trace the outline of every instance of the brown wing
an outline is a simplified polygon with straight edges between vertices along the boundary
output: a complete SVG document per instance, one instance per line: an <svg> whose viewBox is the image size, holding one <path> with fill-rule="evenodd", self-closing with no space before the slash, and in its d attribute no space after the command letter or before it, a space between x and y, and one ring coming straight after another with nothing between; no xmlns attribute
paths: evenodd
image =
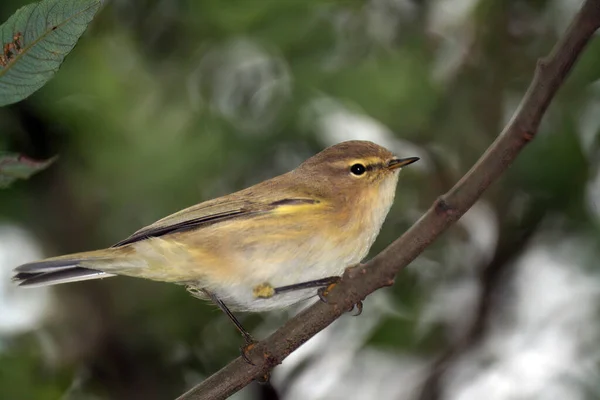
<svg viewBox="0 0 600 400"><path fill-rule="evenodd" d="M119 242L111 247L119 247L146 239L152 237L156 237L187 230L196 229L200 227L238 218L243 218L271 211L278 207L289 205L296 205L317 203L318 200L303 198L285 198L272 201L265 203L257 203L228 196L216 199L199 204L180 211L139 230L129 237Z"/></svg>

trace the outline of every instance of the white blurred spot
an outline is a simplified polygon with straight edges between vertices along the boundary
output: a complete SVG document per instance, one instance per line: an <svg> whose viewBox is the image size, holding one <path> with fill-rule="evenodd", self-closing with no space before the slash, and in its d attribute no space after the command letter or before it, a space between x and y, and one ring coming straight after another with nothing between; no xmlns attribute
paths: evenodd
<svg viewBox="0 0 600 400"><path fill-rule="evenodd" d="M46 288L28 290L16 287L11 281L12 269L24 263L41 258L42 254L38 244L27 232L20 228L8 225L0 225L0 335L13 334L32 329L44 315L49 293Z"/></svg>
<svg viewBox="0 0 600 400"><path fill-rule="evenodd" d="M595 150L596 146L593 145L600 132L600 80L593 83L590 87L590 95L586 102L583 110L578 122L579 128L577 132L579 133L581 147L583 152L588 158L594 154L590 153Z"/></svg>
<svg viewBox="0 0 600 400"><path fill-rule="evenodd" d="M282 385L286 391L286 399L358 399L386 398L409 399L412 391L417 389L424 369L426 365L424 360L416 356L403 354L392 354L364 346L383 318L407 318L406 312L393 302L386 292L378 291L369 296L365 303L365 312L358 317L352 317L348 314L335 321L331 326L317 334L291 355L273 371L272 382L275 386ZM303 367L304 363L309 363L309 367Z"/></svg>
<svg viewBox="0 0 600 400"><path fill-rule="evenodd" d="M422 271L420 267L414 270L424 284L430 286L432 292L429 300L425 307L421 317L419 329L422 334L428 332L431 327L441 323L446 328L449 335L452 339L456 340L463 336L472 322L473 313L481 290L476 272L480 266L489 262L495 253L498 237L498 221L493 209L484 201L479 201L458 222L467 232L467 240L452 240L444 250L444 265L435 265L434 275L428 279L420 275L425 274L431 275L431 271ZM452 275L454 279L442 279L443 275Z"/></svg>
<svg viewBox="0 0 600 400"><path fill-rule="evenodd" d="M375 48L384 47L391 49L397 47L400 38L402 22L413 20L416 13L417 7L412 0L368 0L360 8L352 6L345 8L343 2L337 7L324 7L325 12L321 13L332 26L334 32L335 44L324 59L323 67L330 71L339 69L357 62L362 62Z"/></svg>
<svg viewBox="0 0 600 400"><path fill-rule="evenodd" d="M456 281L442 284L432 289L432 293L429 301L425 306L419 320L418 333L424 336L426 333L430 332L432 326L442 323L450 339L454 341L458 340L463 337L472 321L474 311L480 291L480 286L474 277L467 277Z"/></svg>
<svg viewBox="0 0 600 400"><path fill-rule="evenodd" d="M595 215L597 219L600 219L600 169L598 169L595 174L595 175L588 183L586 189L586 198L588 205L589 210Z"/></svg>
<svg viewBox="0 0 600 400"><path fill-rule="evenodd" d="M497 243L499 230L497 218L493 208L485 201L481 200L472 206L461 218L458 222L468 233L468 241L465 248L462 249L461 263L469 265L480 265L489 261L493 257Z"/></svg>
<svg viewBox="0 0 600 400"><path fill-rule="evenodd" d="M581 266L590 261L590 248L580 237L560 242L534 246L518 263L513 290L504 294L511 297L507 302L506 313L496 310L490 334L481 346L463 357L449 372L445 398L460 400L478 400L482 398L489 400L524 399L548 400L561 399L577 400L587 398L590 390L598 380L597 364L600 354L597 345L600 335L597 319L600 296L599 279Z"/></svg>
<svg viewBox="0 0 600 400"><path fill-rule="evenodd" d="M370 0L365 8L367 24L366 25L367 35L371 38L379 43L393 47L397 40L397 33L402 20L411 17L415 14L416 5L412 1L406 0Z"/></svg>
<svg viewBox="0 0 600 400"><path fill-rule="evenodd" d="M557 34L561 34L566 30L574 15L580 9L583 2L582 0L551 0L546 8L547 12L548 26L552 27Z"/></svg>
<svg viewBox="0 0 600 400"><path fill-rule="evenodd" d="M418 146L408 141L397 138L390 130L378 121L365 115L350 111L331 98L322 97L314 100L306 107L304 121L310 121L321 134L321 141L328 146L349 140L368 140L385 147L400 157L407 157L416 156L422 159L409 167L424 170L429 168L427 153Z"/></svg>
<svg viewBox="0 0 600 400"><path fill-rule="evenodd" d="M586 156L591 166L596 165L600 165L600 155L595 144L600 136L600 79L591 85L589 90L590 94L582 113L578 121L578 128L577 132L580 139L581 150ZM586 198L590 211L600 219L600 168L596 168L596 171L591 172L592 176L589 181L586 188Z"/></svg>
<svg viewBox="0 0 600 400"><path fill-rule="evenodd" d="M456 72L465 62L469 55L469 52L474 40L475 27L472 15L480 0L434 0L428 6L430 11L428 16L427 29L440 40L440 44L434 67L433 75L436 80L446 81L452 78Z"/></svg>
<svg viewBox="0 0 600 400"><path fill-rule="evenodd" d="M276 118L279 112L291 95L292 87L292 78L285 60L273 51L268 51L256 42L246 38L231 41L208 52L202 60L197 70L192 73L188 79L188 90L192 104L199 103L202 97L198 91L207 90L210 103L216 110L244 132L259 133Z"/></svg>

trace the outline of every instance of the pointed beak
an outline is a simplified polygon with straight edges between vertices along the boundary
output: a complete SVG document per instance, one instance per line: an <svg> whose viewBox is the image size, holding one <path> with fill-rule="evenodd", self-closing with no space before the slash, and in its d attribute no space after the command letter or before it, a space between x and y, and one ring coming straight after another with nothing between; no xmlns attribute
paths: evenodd
<svg viewBox="0 0 600 400"><path fill-rule="evenodd" d="M389 161L386 167L390 170L394 170L411 164L419 160L419 157L410 157L406 158L394 158Z"/></svg>

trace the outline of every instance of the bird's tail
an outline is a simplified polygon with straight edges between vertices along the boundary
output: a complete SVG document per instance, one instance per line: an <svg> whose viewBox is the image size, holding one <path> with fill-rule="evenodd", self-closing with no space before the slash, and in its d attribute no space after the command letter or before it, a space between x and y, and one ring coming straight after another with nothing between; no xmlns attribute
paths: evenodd
<svg viewBox="0 0 600 400"><path fill-rule="evenodd" d="M21 265L14 270L13 281L23 287L35 287L46 286L64 283L109 277L116 275L105 271L108 270L114 270L117 265L122 263L127 264L127 258L120 248L108 249L79 253L42 260Z"/></svg>

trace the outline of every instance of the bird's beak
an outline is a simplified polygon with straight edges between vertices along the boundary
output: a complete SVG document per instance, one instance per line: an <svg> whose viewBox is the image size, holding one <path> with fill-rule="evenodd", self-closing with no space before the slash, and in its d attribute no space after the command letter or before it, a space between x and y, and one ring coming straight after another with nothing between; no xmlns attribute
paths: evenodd
<svg viewBox="0 0 600 400"><path fill-rule="evenodd" d="M390 170L394 170L411 164L419 160L419 157L410 157L406 158L394 158L389 161L386 167Z"/></svg>

